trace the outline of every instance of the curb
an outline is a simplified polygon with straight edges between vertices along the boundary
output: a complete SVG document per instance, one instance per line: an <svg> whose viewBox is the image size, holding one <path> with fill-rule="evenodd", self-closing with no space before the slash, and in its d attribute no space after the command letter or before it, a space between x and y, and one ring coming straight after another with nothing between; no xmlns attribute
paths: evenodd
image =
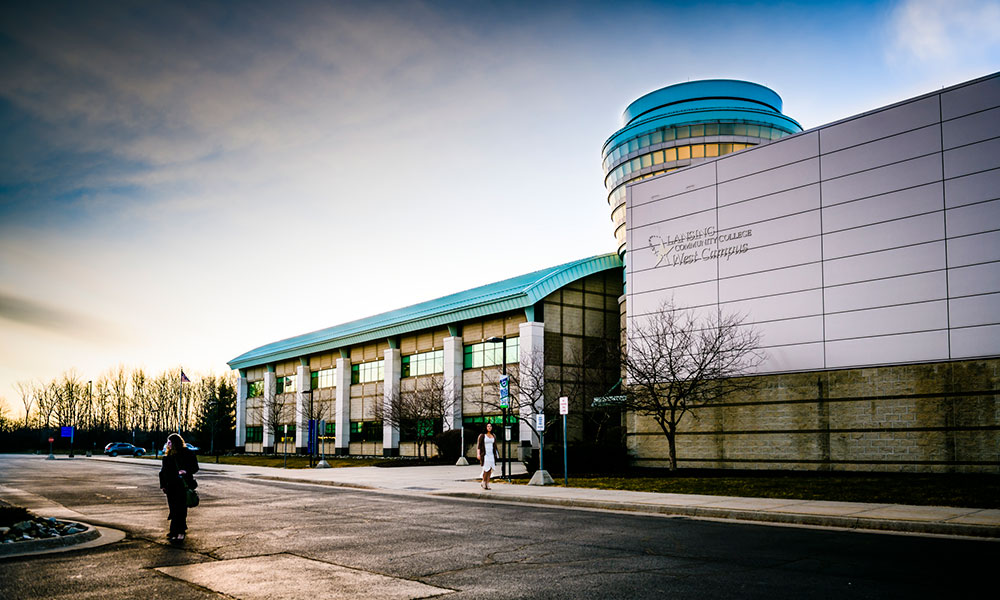
<svg viewBox="0 0 1000 600"><path fill-rule="evenodd" d="M1000 528L991 526L953 523L930 522L800 514L700 507L666 506L580 499L566 499L539 497L504 496L470 492L442 492L434 495L464 498L582 508L712 519L719 519L818 527L932 535L962 536L987 540L1000 540Z"/></svg>
<svg viewBox="0 0 1000 600"><path fill-rule="evenodd" d="M52 538L47 538L0 544L0 558L25 555L54 550L71 549L69 548L101 537L101 533L95 526L77 521L71 521L87 527L85 531L69 535Z"/></svg>
<svg viewBox="0 0 1000 600"><path fill-rule="evenodd" d="M383 489L367 485L346 482L328 481L319 481L315 480L301 479L255 474L247 474L241 476L247 479L262 480L272 481L286 483L295 483L311 485L321 485L331 487L337 487L364 490L377 490L381 491Z"/></svg>

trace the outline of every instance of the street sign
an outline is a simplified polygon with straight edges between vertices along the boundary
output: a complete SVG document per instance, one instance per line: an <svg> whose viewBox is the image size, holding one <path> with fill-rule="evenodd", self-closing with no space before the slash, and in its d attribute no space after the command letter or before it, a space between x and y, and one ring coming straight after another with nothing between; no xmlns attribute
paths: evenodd
<svg viewBox="0 0 1000 600"><path fill-rule="evenodd" d="M60 427L61 433L60 437L67 438L72 438L74 433L74 428L71 426L64 426Z"/></svg>
<svg viewBox="0 0 1000 600"><path fill-rule="evenodd" d="M536 422L535 427L537 432L543 432L545 428L545 413L537 413L536 416Z"/></svg>
<svg viewBox="0 0 1000 600"><path fill-rule="evenodd" d="M500 378L499 384L500 404L501 408L507 408L509 404L509 375L502 375Z"/></svg>
<svg viewBox="0 0 1000 600"><path fill-rule="evenodd" d="M48 441L51 445L54 441L54 439L53 437L49 437L48 440Z"/></svg>
<svg viewBox="0 0 1000 600"><path fill-rule="evenodd" d="M568 397L559 397L559 415L567 415L569 411Z"/></svg>

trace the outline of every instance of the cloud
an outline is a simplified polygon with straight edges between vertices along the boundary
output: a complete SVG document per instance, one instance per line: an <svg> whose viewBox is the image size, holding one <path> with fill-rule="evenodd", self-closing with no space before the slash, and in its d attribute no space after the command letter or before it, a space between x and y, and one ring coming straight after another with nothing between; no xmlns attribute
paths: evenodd
<svg viewBox="0 0 1000 600"><path fill-rule="evenodd" d="M971 56L985 56L1000 44L1000 4L994 0L904 0L893 10L890 20L892 42L891 57L921 61L950 61Z"/></svg>
<svg viewBox="0 0 1000 600"><path fill-rule="evenodd" d="M95 338L108 339L113 328L100 320L71 311L58 308L42 302L0 291L0 318L20 324L32 326L63 335L80 336Z"/></svg>

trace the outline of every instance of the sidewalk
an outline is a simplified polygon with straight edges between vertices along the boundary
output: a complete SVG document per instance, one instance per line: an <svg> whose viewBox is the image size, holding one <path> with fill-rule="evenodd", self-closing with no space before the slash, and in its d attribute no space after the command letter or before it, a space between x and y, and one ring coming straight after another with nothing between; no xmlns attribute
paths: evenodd
<svg viewBox="0 0 1000 600"><path fill-rule="evenodd" d="M673 494L549 486L533 486L503 483L495 478L490 491L481 489L478 481L480 466L364 467L318 469L288 469L215 464L207 457L200 465L203 472L224 473L233 476L374 490L386 493L426 495L590 509L612 510L662 515L808 526L932 535L962 536L1000 540L1000 510L947 507L921 506ZM156 462L126 458L93 457L98 460L133 460L159 467ZM526 472L520 463L513 463L513 475Z"/></svg>

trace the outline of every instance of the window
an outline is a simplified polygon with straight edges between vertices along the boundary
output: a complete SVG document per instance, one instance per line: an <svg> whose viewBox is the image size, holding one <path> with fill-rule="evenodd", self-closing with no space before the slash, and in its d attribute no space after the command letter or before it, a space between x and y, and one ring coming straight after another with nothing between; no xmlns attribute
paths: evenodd
<svg viewBox="0 0 1000 600"><path fill-rule="evenodd" d="M245 432L246 439L245 440L246 443L262 443L263 439L263 426L247 426Z"/></svg>
<svg viewBox="0 0 1000 600"><path fill-rule="evenodd" d="M253 382L248 382L247 397L250 398L259 397L263 395L263 381L255 381Z"/></svg>
<svg viewBox="0 0 1000 600"><path fill-rule="evenodd" d="M485 432L485 427L486 423L492 423L494 427L494 433L499 439L503 439L503 431L501 431L503 423L503 417L500 415L487 415L481 416L467 417L463 418L463 427L479 433ZM518 416L510 414L507 417L507 424L511 429L511 442L520 441L519 434Z"/></svg>
<svg viewBox="0 0 1000 600"><path fill-rule="evenodd" d="M426 439L431 437L443 430L443 419L420 419L418 420L409 420L402 423L400 429L400 441L415 441L419 439Z"/></svg>
<svg viewBox="0 0 1000 600"><path fill-rule="evenodd" d="M401 377L407 377L439 373L444 373L443 358L443 350L436 350L402 357L401 373Z"/></svg>
<svg viewBox="0 0 1000 600"><path fill-rule="evenodd" d="M351 439L356 441L369 442L378 442L383 440L383 429L382 422L378 421L352 421L350 424Z"/></svg>
<svg viewBox="0 0 1000 600"><path fill-rule="evenodd" d="M352 384L376 382L384 380L384 359L375 361L352 365Z"/></svg>
<svg viewBox="0 0 1000 600"><path fill-rule="evenodd" d="M464 346L464 368L480 368L500 365L503 359L503 348L499 342L482 342ZM519 337L512 337L506 339L507 355L507 364L519 362Z"/></svg>
<svg viewBox="0 0 1000 600"><path fill-rule="evenodd" d="M276 377L276 393L279 394L295 392L296 390L294 377L288 376Z"/></svg>
<svg viewBox="0 0 1000 600"><path fill-rule="evenodd" d="M327 437L336 437L336 422L330 422L326 422L326 426L324 435Z"/></svg>
<svg viewBox="0 0 1000 600"><path fill-rule="evenodd" d="M311 372L311 389L316 389L334 387L335 369L333 368Z"/></svg>

